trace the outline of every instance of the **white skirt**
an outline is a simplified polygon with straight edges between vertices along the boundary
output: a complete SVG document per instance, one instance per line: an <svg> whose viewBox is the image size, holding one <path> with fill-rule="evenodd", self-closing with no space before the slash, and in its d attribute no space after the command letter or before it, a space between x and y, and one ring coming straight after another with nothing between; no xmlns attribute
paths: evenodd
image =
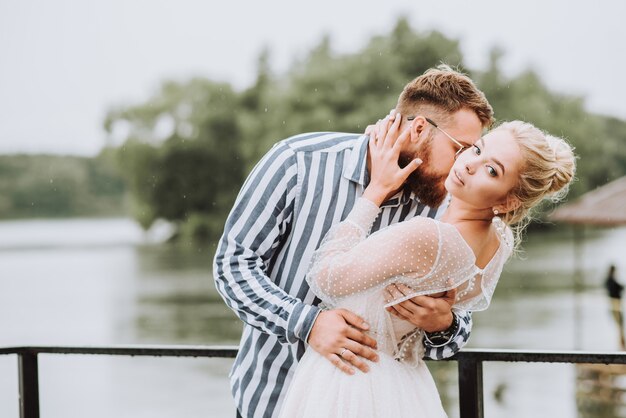
<svg viewBox="0 0 626 418"><path fill-rule="evenodd" d="M421 361L418 366L408 365L397 361L389 355L379 351L379 361L375 363L366 360L371 370L367 373L363 373L357 369L355 375L348 375L338 369L313 349L308 349L298 365L281 408L280 418L388 418L446 418L435 383L425 363Z"/></svg>

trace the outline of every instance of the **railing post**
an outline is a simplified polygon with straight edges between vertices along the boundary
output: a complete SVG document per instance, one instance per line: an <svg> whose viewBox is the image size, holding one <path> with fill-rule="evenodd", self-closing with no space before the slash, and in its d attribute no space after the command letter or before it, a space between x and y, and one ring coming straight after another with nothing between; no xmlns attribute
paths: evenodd
<svg viewBox="0 0 626 418"><path fill-rule="evenodd" d="M37 354L32 352L25 351L18 354L19 364L19 382L20 404L20 418L39 418L40 414L39 407L38 363Z"/></svg>
<svg viewBox="0 0 626 418"><path fill-rule="evenodd" d="M459 383L459 396L460 418L484 418L483 393L483 378L482 361L470 358L460 358L458 361Z"/></svg>

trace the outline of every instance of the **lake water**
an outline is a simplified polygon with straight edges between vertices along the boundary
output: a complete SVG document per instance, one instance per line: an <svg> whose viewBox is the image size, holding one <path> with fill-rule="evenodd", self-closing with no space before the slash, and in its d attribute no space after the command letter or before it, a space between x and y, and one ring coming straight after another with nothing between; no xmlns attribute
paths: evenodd
<svg viewBox="0 0 626 418"><path fill-rule="evenodd" d="M242 326L217 293L211 278L212 248L199 248L191 244L165 245L157 243L165 231L144 234L133 221L125 219L25 221L0 222L0 346L36 345L189 344L195 345L237 344ZM609 262L616 263L621 280L626 279L623 257L626 229L588 231L583 250L585 289L577 299L572 289L574 254L570 230L565 227L547 234L534 234L527 240L525 257L508 263L489 311L475 314L470 347L563 350L579 349L609 351L617 349L617 334L601 284ZM122 357L42 355L40 359L40 389L42 418L97 418L234 417L234 405L230 397L227 374L232 360L223 359L129 358ZM576 416L575 371L572 365L488 363L484 367L485 408L487 417ZM15 356L0 356L0 418L18 418L17 362ZM456 363L430 363L451 418L458 417ZM576 321L576 308L581 313Z"/></svg>

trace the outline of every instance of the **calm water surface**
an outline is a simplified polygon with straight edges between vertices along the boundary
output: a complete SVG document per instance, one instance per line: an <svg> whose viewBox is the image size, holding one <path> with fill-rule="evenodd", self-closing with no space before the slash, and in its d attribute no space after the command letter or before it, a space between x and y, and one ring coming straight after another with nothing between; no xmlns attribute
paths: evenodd
<svg viewBox="0 0 626 418"><path fill-rule="evenodd" d="M0 222L0 346L31 345L191 344L237 344L242 325L217 294L211 278L212 248L199 248L188 244L158 245L159 234L145 235L134 222L124 219L91 220L20 221ZM626 265L621 265L626 229L589 231L583 250L585 289L578 300L571 289L574 254L570 231L565 227L559 231L529 237L524 258L508 263L489 311L474 314L474 327L470 347L569 350L576 348L595 350L614 350L617 346L616 332L601 285L607 265L614 261L626 280ZM42 417L97 418L234 417L234 406L230 397L227 376L231 359L168 359L46 355L40 357L40 384ZM484 369L486 415L491 417L576 416L574 370L571 365L486 364ZM0 417L18 418L17 367L14 356L0 357ZM451 418L457 416L456 363L431 364ZM578 305L581 313L579 322L574 315Z"/></svg>

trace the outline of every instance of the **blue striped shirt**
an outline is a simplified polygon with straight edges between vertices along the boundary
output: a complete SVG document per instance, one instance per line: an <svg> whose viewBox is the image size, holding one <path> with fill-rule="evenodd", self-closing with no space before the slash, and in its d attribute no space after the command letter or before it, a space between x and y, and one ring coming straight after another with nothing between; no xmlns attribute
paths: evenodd
<svg viewBox="0 0 626 418"><path fill-rule="evenodd" d="M309 333L320 309L316 306L319 302L306 283L305 278L313 253L330 227L346 217L369 181L366 165L368 140L364 135L337 133L310 133L291 137L276 144L255 167L245 182L228 217L215 257L213 271L217 288L227 303L244 322L240 349L230 374L232 392L241 415L250 418L270 417L280 411L280 404L294 372L298 360L303 355ZM371 232L414 216L439 217L445 208L430 208L420 203L414 194L402 190L383 205ZM472 318L467 312L456 312L460 319L459 331L446 345L439 347L426 347L426 356L435 360L451 356L468 341Z"/></svg>

